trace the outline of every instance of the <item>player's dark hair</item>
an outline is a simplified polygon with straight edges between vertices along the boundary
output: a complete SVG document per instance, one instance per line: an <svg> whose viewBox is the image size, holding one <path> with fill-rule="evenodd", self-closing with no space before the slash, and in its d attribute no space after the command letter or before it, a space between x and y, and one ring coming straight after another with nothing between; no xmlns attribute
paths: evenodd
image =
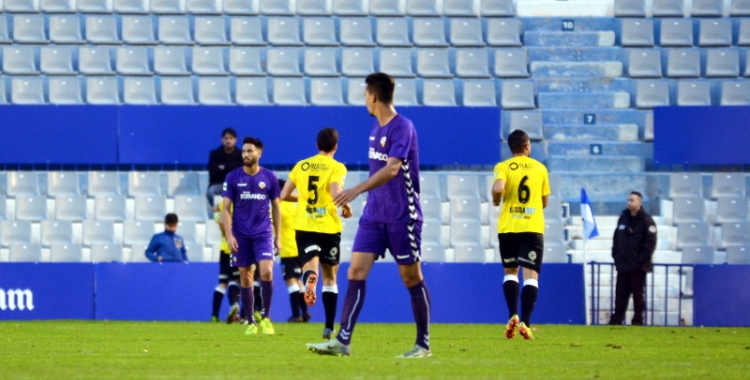
<svg viewBox="0 0 750 380"><path fill-rule="evenodd" d="M641 193L637 191L633 191L629 194L634 195L638 196L642 201L643 199L643 197Z"/></svg>
<svg viewBox="0 0 750 380"><path fill-rule="evenodd" d="M374 73L367 76L365 80L366 84L366 91L376 96L377 100L385 104L391 104L393 100L393 96L395 88L395 82L393 78L387 74L383 73Z"/></svg>
<svg viewBox="0 0 750 380"><path fill-rule="evenodd" d="M508 136L508 144L512 153L516 154L523 153L526 145L530 141L528 135L524 131L520 130L515 130Z"/></svg>
<svg viewBox="0 0 750 380"><path fill-rule="evenodd" d="M222 132L221 137L225 137L228 134L236 139L237 138L237 134L235 130L232 128L225 128Z"/></svg>
<svg viewBox="0 0 750 380"><path fill-rule="evenodd" d="M333 128L327 127L318 132L317 139L317 146L319 150L328 153L333 151L338 142L339 138L337 130Z"/></svg>
<svg viewBox="0 0 750 380"><path fill-rule="evenodd" d="M178 223L178 217L176 214L172 213L168 213L165 217L165 221L164 221L166 225L177 225Z"/></svg>
<svg viewBox="0 0 750 380"><path fill-rule="evenodd" d="M264 147L263 148L263 143L258 139L254 137L245 137L243 141L243 145L246 144L251 144L255 146L257 148L262 151Z"/></svg>

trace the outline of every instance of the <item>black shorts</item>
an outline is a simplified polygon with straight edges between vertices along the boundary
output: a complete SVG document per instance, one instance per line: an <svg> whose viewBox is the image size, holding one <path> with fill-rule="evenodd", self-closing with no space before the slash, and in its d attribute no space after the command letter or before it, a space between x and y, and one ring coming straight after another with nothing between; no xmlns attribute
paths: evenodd
<svg viewBox="0 0 750 380"><path fill-rule="evenodd" d="M516 268L519 266L533 270L538 273L541 271L541 267L544 249L544 243L543 234L537 233L526 232L522 233L502 233L498 234L500 254L504 268Z"/></svg>
<svg viewBox="0 0 750 380"><path fill-rule="evenodd" d="M302 275L302 265L298 257L290 257L288 258L281 258L281 270L283 274L283 278L286 282L291 279L299 279Z"/></svg>
<svg viewBox="0 0 750 380"><path fill-rule="evenodd" d="M314 257L319 257L321 263L332 265L338 265L340 258L340 251L341 233L332 234L303 231L296 231L295 236L299 255L300 263L303 265L309 261Z"/></svg>
<svg viewBox="0 0 750 380"><path fill-rule="evenodd" d="M232 255L220 252L219 269L219 283L227 283L235 281L239 281L239 268L231 266L230 260Z"/></svg>

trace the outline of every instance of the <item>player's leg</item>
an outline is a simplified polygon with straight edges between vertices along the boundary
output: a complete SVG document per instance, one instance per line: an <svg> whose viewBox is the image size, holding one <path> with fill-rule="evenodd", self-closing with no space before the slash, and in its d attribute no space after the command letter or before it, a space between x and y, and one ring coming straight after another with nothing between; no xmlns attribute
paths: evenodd
<svg viewBox="0 0 750 380"><path fill-rule="evenodd" d="M644 288L646 277L646 273L639 270L637 270L630 273L630 287L633 295L634 311L634 315L631 322L633 326L642 326L644 323L645 301L644 296L645 291Z"/></svg>
<svg viewBox="0 0 750 380"><path fill-rule="evenodd" d="M238 282L239 280L239 272L238 270L236 276L231 276L234 278L228 283L227 292L227 301L229 305L230 309L226 319L226 323L230 324L234 322L239 321L239 314L240 310L239 303L240 287Z"/></svg>
<svg viewBox="0 0 750 380"><path fill-rule="evenodd" d="M260 322L262 318L261 312L262 308L262 302L260 274L260 270L258 265L254 265L254 279L253 288L254 298L255 302L253 306L255 321Z"/></svg>
<svg viewBox="0 0 750 380"><path fill-rule="evenodd" d="M226 281L222 282L221 279L214 291L212 306L212 313L211 322L219 322L219 313L222 301L226 292L228 284Z"/></svg>
<svg viewBox="0 0 750 380"><path fill-rule="evenodd" d="M524 282L521 294L521 322L519 325L519 333L526 339L533 339L533 335L530 328L531 325L530 320L537 300L539 284L538 282L543 256L543 235L536 233L522 233L520 237L521 240L518 259L519 265L523 267L523 274Z"/></svg>
<svg viewBox="0 0 750 380"><path fill-rule="evenodd" d="M506 338L511 339L515 337L515 332L520 320L518 316L518 300L520 292L518 258L518 240L515 234L507 233L498 234L501 260L504 268L503 291L504 296L509 313L509 319L505 333Z"/></svg>
<svg viewBox="0 0 750 380"><path fill-rule="evenodd" d="M232 252L231 262L233 266L239 269L239 273L241 289L240 295L248 322L248 328L246 332L249 335L257 333L257 329L256 322L253 317L254 296L253 291L254 273L255 255L253 251L252 241L250 239L235 237L238 247L237 252Z"/></svg>
<svg viewBox="0 0 750 380"><path fill-rule="evenodd" d="M615 309L610 319L609 325L622 325L624 320L630 296L630 281L628 273L618 271L616 279L615 296Z"/></svg>
<svg viewBox="0 0 750 380"><path fill-rule="evenodd" d="M302 281L304 285L304 299L307 306L313 306L317 299L316 290L318 279L319 258L316 254L315 256L309 256L309 260L303 265L302 272L303 272Z"/></svg>
<svg viewBox="0 0 750 380"><path fill-rule="evenodd" d="M296 322L302 322L299 303L300 303L299 292L300 291L298 278L301 270L297 258L281 258L281 267L283 275L287 288L289 296L292 315L287 322L293 323Z"/></svg>
<svg viewBox="0 0 750 380"><path fill-rule="evenodd" d="M323 289L322 295L325 314L325 324L323 332L323 339L331 339L335 331L334 326L338 296L337 275L339 264L333 265L326 263L322 263Z"/></svg>
<svg viewBox="0 0 750 380"><path fill-rule="evenodd" d="M309 322L312 317L309 312L307 304L305 303L304 294L304 284L299 277L297 283L300 290L299 291L297 296L299 301L298 303L299 305L301 315L303 322Z"/></svg>

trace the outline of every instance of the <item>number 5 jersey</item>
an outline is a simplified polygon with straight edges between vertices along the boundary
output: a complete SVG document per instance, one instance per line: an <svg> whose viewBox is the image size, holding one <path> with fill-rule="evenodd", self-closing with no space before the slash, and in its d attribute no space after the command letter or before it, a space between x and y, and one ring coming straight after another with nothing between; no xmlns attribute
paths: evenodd
<svg viewBox="0 0 750 380"><path fill-rule="evenodd" d="M341 232L344 228L337 212L337 208L333 202L333 198L330 192L330 184L339 183L343 190L344 182L347 171L345 166L332 158L324 155L317 155L298 162L290 173L289 178L295 185L298 191L298 208L294 220L294 229L300 231L314 232L332 234Z"/></svg>
<svg viewBox="0 0 750 380"><path fill-rule="evenodd" d="M494 169L494 181L499 179L505 181L502 209L498 224L498 233L517 233L530 232L543 234L545 227L542 197L550 193L548 174L546 167L534 159L524 156L515 156L496 165Z"/></svg>

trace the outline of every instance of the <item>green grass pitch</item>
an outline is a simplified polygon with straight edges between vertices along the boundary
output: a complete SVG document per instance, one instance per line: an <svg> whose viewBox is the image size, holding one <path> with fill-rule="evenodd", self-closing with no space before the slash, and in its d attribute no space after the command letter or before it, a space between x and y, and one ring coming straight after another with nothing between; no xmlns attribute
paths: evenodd
<svg viewBox="0 0 750 380"><path fill-rule="evenodd" d="M96 379L107 378L202 379L258 378L293 379L386 378L390 379L523 378L613 378L646 379L658 377L683 378L750 378L750 328L601 327L549 325L537 325L534 341L525 341L519 336L512 340L504 339L502 325L433 325L431 337L433 358L405 360L393 358L412 347L416 327L408 324L359 324L355 332L351 357L324 357L307 351L303 343L320 341L321 324L275 324L275 336L245 336L243 326L212 323L167 323L50 321L46 322L0 322L0 378L5 379Z"/></svg>

